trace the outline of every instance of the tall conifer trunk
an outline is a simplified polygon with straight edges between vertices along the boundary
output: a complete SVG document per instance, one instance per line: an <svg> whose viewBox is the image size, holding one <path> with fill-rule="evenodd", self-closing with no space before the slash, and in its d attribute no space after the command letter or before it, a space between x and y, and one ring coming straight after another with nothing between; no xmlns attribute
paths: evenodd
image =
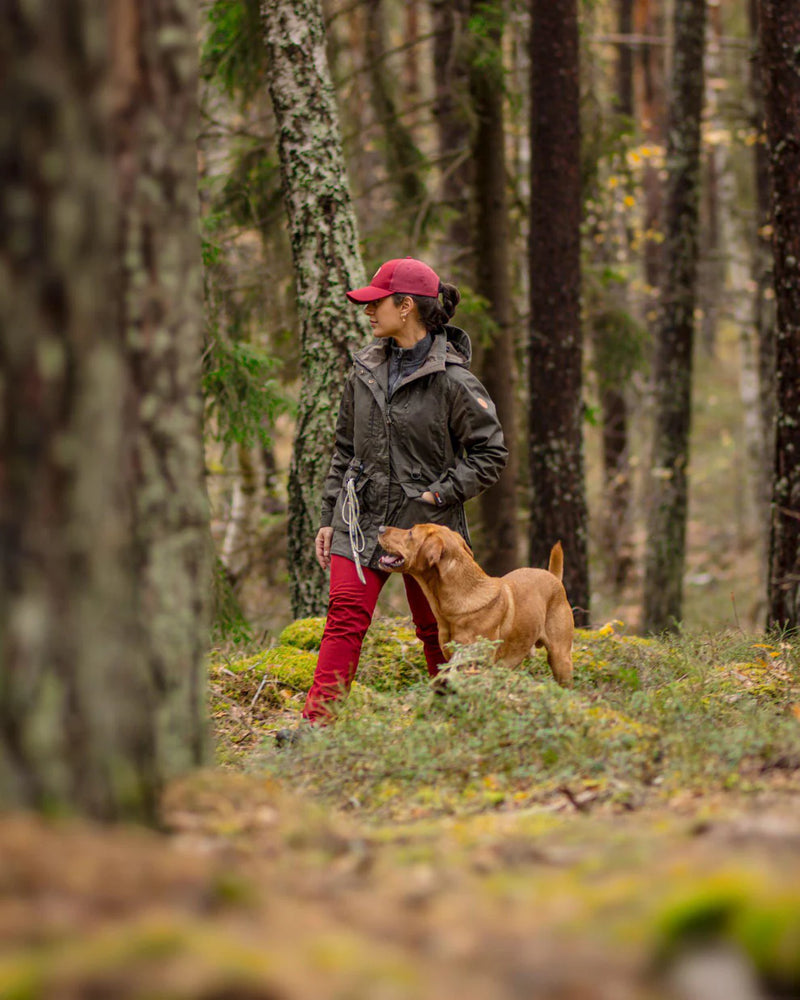
<svg viewBox="0 0 800 1000"><path fill-rule="evenodd" d="M753 144L753 169L756 199L755 214L755 231L752 235L752 275L755 287L753 306L753 320L755 329L758 377L759 415L758 454L754 463L755 474L756 506L763 520L765 537L763 551L768 555L772 475L774 459L775 381L775 301L773 295L773 265L769 229L771 221L769 161L765 129L764 92L762 74L762 56L759 35L758 0L749 0L748 7L750 33L755 46L750 65L750 89L753 112L752 125L758 140Z"/></svg>
<svg viewBox="0 0 800 1000"><path fill-rule="evenodd" d="M510 279L508 208L504 126L502 40L506 15L503 2L497 2L490 8L481 0L473 0L473 17L480 11L492 19L479 59L473 59L470 69L470 86L476 122L472 144L475 167L475 291L488 301L490 315L495 325L494 333L482 356L481 379L496 405L509 453L508 461L497 483L480 496L481 517L484 528L481 558L487 573L499 577L519 566L516 492L518 452L516 437L516 369Z"/></svg>
<svg viewBox="0 0 800 1000"><path fill-rule="evenodd" d="M589 622L587 524L582 433L582 338L580 318L580 232L581 208L578 19L577 0L532 0L531 71L531 200L529 257L531 309L529 353L529 455L532 497L530 521L530 561L533 566L546 566L551 545L561 539L565 553L564 583L578 624Z"/></svg>
<svg viewBox="0 0 800 1000"><path fill-rule="evenodd" d="M776 405L775 441L768 599L768 624L796 630L800 627L800 201L797 194L800 189L800 8L783 0L759 0L759 30L772 195L774 282L777 311L775 364Z"/></svg>
<svg viewBox="0 0 800 1000"><path fill-rule="evenodd" d="M682 584L685 562L685 543L688 497L688 472L697 259L700 170L700 128L704 83L703 57L706 15L706 0L676 0L674 65L670 98L667 158L668 186L665 216L664 273L654 364L655 419L646 544L643 625L649 632L674 628L682 617Z"/></svg>
<svg viewBox="0 0 800 1000"><path fill-rule="evenodd" d="M442 279L459 284L469 272L465 256L471 246L469 194L472 181L471 144L471 112L468 83L467 28L470 0L432 0L431 7L435 34L433 46L435 98L433 112L437 128L438 155L441 161L439 201L443 207L444 237L436 255Z"/></svg>
<svg viewBox="0 0 800 1000"><path fill-rule="evenodd" d="M629 442L629 407L625 381L621 378L610 378L604 372L600 388L600 403L602 415L602 449L604 496L604 527L602 544L611 585L621 590L627 582L632 563L631 519L632 485ZM633 49L629 43L622 41L617 49L616 84L616 104L622 130L630 129L634 113L633 68ZM618 32L623 38L633 32L633 0L618 0L617 15ZM628 311L627 289L622 287L616 293L620 310ZM605 331L596 329L593 333L594 338L602 338Z"/></svg>
<svg viewBox="0 0 800 1000"><path fill-rule="evenodd" d="M327 598L326 578L316 561L313 542L317 531L322 489L332 453L336 418L351 350L359 346L367 337L366 319L347 302L344 292L367 282L358 249L357 225L344 164L338 115L325 53L325 35L320 0L263 0L262 13L270 61L269 89L278 125L284 196L290 228L300 326L300 360L302 381L289 483L289 524L288 557L292 611L297 616L325 613Z"/></svg>

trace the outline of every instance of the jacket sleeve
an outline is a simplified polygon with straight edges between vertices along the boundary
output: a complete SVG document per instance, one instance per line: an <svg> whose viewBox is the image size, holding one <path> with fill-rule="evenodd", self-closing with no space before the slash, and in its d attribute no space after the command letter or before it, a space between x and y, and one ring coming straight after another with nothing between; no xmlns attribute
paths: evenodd
<svg viewBox="0 0 800 1000"><path fill-rule="evenodd" d="M319 527L331 526L335 506L340 492L346 469L354 454L354 436L353 431L354 401L353 378L352 373L347 376L336 424L334 449L328 473L323 487Z"/></svg>
<svg viewBox="0 0 800 1000"><path fill-rule="evenodd" d="M451 392L449 426L456 450L456 464L437 481L429 486L430 491L439 495L443 504L462 503L478 495L496 482L507 462L508 454L495 406L485 389L476 377L464 369L457 369L451 376Z"/></svg>

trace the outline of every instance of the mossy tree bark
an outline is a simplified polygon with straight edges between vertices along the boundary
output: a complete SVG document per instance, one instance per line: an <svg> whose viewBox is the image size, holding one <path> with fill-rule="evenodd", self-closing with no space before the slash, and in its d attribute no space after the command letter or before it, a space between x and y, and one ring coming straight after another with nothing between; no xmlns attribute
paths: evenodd
<svg viewBox="0 0 800 1000"><path fill-rule="evenodd" d="M474 233L475 291L487 300L494 327L493 336L483 352L480 376L496 406L509 454L508 461L497 483L481 495L479 502L483 526L482 561L487 574L501 576L519 566L516 489L518 457L516 415L516 368L510 279L508 206L504 122L504 70L502 58L502 42L506 17L505 2L498 0L490 5L483 0L471 0L472 19L482 18L486 25L470 64L469 78L475 122L472 140L472 154L475 171L475 229Z"/></svg>
<svg viewBox="0 0 800 1000"><path fill-rule="evenodd" d="M697 271L700 170L700 129L704 84L703 60L706 16L706 0L676 0L674 18L674 63L670 98L667 155L667 192L665 218L664 271L654 361L654 437L648 506L643 613L644 629L655 632L674 628L681 618L688 494L689 435L691 423L692 364Z"/></svg>
<svg viewBox="0 0 800 1000"><path fill-rule="evenodd" d="M127 415L133 478L135 559L139 593L138 612L145 626L148 667L156 699L155 719L158 756L172 773L201 763L205 755L205 659L211 578L211 544L204 476L200 368L203 345L203 298L198 217L196 144L197 132L197 5L190 0L114 0L112 120L118 211L117 257L121 269L118 302L134 404Z"/></svg>
<svg viewBox="0 0 800 1000"><path fill-rule="evenodd" d="M800 625L800 205L797 194L800 189L800 10L797 5L775 0L759 0L759 30L772 195L774 282L777 311L775 353L776 418L768 599L768 625L796 630Z"/></svg>
<svg viewBox="0 0 800 1000"><path fill-rule="evenodd" d="M565 553L564 583L579 625L589 621L588 519L584 479L582 373L583 348L580 315L580 232L581 210L578 13L576 0L531 0L531 199L529 263L530 267L529 412L529 459L532 494L530 524L530 565L546 566L551 545L561 539Z"/></svg>
<svg viewBox="0 0 800 1000"><path fill-rule="evenodd" d="M0 617L0 804L78 811L100 818L154 819L160 787L169 776L203 759L203 653L208 528L204 500L197 372L201 347L192 118L195 88L196 37L192 3L164 0L141 15L134 1L81 0L50 7L13 2L6 25L0 105L0 287L2 399L0 443L6 469L0 480L0 535L3 540Z"/></svg>
<svg viewBox="0 0 800 1000"><path fill-rule="evenodd" d="M327 602L326 578L316 562L313 542L318 526L320 498L333 446L336 417L351 351L368 338L365 316L346 301L345 290L364 284L366 279L359 254L357 226L345 168L338 117L325 50L325 35L320 0L263 0L262 15L270 62L269 89L279 129L279 142L284 195L290 227L300 325L300 360L302 381L289 483L289 524L288 557L292 611L298 617L324 613Z"/></svg>

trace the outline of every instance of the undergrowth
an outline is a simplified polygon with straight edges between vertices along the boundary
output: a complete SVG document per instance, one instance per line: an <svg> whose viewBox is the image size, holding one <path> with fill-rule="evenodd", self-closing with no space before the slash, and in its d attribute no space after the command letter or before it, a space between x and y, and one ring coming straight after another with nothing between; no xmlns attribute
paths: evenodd
<svg viewBox="0 0 800 1000"><path fill-rule="evenodd" d="M212 665L212 691L222 675L220 690L249 720L251 739L236 765L266 770L335 804L378 818L398 818L518 807L566 794L577 803L607 801L631 808L649 792L696 788L756 788L773 770L800 770L800 644L796 641L731 633L671 636L656 640L627 636L619 622L575 635L575 689L563 690L552 681L543 655L512 671L490 666L491 650L471 650L449 677L443 694L427 681L421 647L406 620L376 621L365 644L359 675L333 726L307 730L303 740L286 752L274 749L264 729L296 722L312 675L323 622L313 619L294 623L280 637L280 645L254 656ZM230 748L222 732L222 759Z"/></svg>

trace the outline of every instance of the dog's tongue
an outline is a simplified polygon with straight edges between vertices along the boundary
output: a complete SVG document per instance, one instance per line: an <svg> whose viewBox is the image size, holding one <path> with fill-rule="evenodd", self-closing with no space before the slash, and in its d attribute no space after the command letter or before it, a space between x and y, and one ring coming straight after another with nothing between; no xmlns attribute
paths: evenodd
<svg viewBox="0 0 800 1000"><path fill-rule="evenodd" d="M379 561L381 565L391 569L392 568L396 568L402 565L404 561L403 557L389 554L386 554L381 557Z"/></svg>

